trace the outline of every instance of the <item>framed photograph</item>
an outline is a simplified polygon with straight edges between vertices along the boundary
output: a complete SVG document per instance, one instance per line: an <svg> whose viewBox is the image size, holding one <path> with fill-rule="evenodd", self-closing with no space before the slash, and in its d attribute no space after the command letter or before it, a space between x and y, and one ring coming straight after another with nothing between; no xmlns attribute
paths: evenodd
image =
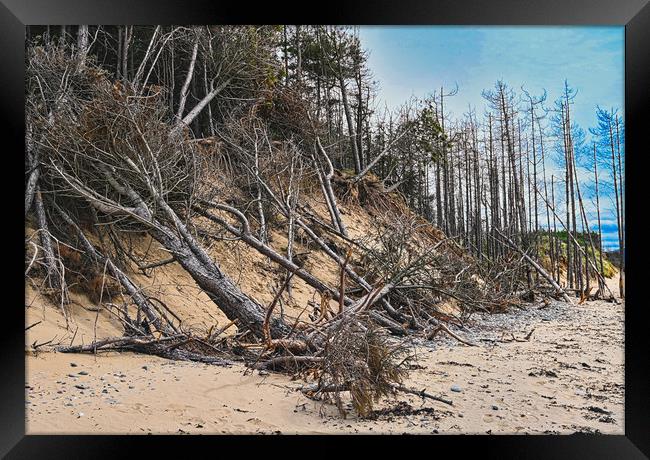
<svg viewBox="0 0 650 460"><path fill-rule="evenodd" d="M215 449L206 440L240 449L296 442L311 450L319 440L334 453L341 448L326 438L344 434L348 443L371 438L374 448L392 442L466 455L471 447L495 458L648 458L648 383L639 208L643 120L650 104L647 88L650 9L646 0L602 1L387 2L332 8L298 17L296 7L238 5L209 2L2 1L4 141L15 141L7 158L23 151L24 224L10 247L24 260L24 281L7 282L19 299L6 304L5 355L0 452L8 458L114 457L136 448L165 448L172 442Z"/></svg>

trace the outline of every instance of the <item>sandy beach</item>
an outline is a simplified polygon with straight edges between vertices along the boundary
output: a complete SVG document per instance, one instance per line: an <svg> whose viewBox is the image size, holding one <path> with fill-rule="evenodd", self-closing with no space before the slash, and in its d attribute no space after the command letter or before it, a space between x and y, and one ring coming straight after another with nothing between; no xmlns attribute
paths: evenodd
<svg viewBox="0 0 650 460"><path fill-rule="evenodd" d="M474 315L466 331L456 331L479 345L472 348L443 335L430 344L416 344L417 360L406 385L451 399L454 406L401 394L378 405L371 419L359 419L351 412L344 420L332 405L308 399L298 390L304 383L282 375L248 370L241 363L226 367L171 361L155 357L125 353L103 354L99 356L45 352L27 355L26 397L27 403L27 434L76 433L131 434L249 434L386 433L565 434L577 432L619 434L624 433L624 305L593 300L576 306L554 303L497 315Z"/></svg>

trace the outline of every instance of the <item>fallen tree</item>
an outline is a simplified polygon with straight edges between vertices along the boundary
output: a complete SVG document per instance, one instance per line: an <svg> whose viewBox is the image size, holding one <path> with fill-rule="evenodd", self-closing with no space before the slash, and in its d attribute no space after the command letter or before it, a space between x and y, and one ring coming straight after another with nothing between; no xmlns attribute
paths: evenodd
<svg viewBox="0 0 650 460"><path fill-rule="evenodd" d="M520 248L509 238L497 229L493 228L494 232L498 235L513 249L520 253L525 260L542 276L551 284L558 294L569 304L574 305L570 297L566 293L544 269L536 262L524 251Z"/></svg>

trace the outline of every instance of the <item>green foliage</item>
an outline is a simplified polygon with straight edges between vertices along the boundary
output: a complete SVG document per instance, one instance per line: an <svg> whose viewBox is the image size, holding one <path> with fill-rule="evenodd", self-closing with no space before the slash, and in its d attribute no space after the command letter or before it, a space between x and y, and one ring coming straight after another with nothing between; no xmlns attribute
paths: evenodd
<svg viewBox="0 0 650 460"><path fill-rule="evenodd" d="M438 120L431 102L427 102L427 104L421 111L417 119L409 123L412 130L415 144L418 150L426 154L434 162L439 161L441 154L441 144L448 142L447 138Z"/></svg>
<svg viewBox="0 0 650 460"><path fill-rule="evenodd" d="M566 267L566 256L568 235L566 231L549 232L541 231L539 235L539 255L542 265L549 270L551 269L551 262L550 241L552 235L559 241L561 266ZM585 250L585 241L587 250L586 251L593 260L594 254L590 246L588 233L580 233L575 234L575 239L580 243L582 250ZM610 278L615 275L617 271L614 264L603 253L603 274L606 278ZM600 251L596 248L595 253L596 266L600 269ZM598 236L592 231L592 238L596 246Z"/></svg>
<svg viewBox="0 0 650 460"><path fill-rule="evenodd" d="M284 47L290 58L290 69L294 69L299 50L301 59L301 69L312 77L317 77L325 81L334 81L340 74L344 80L355 77L359 68L364 65L366 58L361 47L358 37L353 36L344 28L336 28L332 29L324 26L317 26L313 27L300 27L299 35L300 41L300 51L297 47L295 37L288 37Z"/></svg>

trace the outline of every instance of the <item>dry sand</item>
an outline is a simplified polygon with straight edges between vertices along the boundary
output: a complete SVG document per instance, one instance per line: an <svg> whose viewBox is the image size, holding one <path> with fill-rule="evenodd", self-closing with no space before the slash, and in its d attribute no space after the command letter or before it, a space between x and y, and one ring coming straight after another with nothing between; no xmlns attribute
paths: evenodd
<svg viewBox="0 0 650 460"><path fill-rule="evenodd" d="M308 399L297 389L302 383L281 375L250 372L242 365L219 367L126 353L97 356L48 352L28 354L26 384L27 414L26 430L28 434L81 433L108 434L133 433L199 434L292 433L472 433L485 434L594 432L624 434L624 305L595 301L573 306L555 303L540 309L536 306L506 314L488 316L476 315L469 330L457 332L477 343L478 347L465 346L447 337L438 337L433 344L417 344L418 363L405 384L453 399L453 406L404 395L379 403L375 420L362 420L352 415L342 419L332 406ZM513 332L515 339L522 340L533 329L528 341L514 341L504 328Z"/></svg>

